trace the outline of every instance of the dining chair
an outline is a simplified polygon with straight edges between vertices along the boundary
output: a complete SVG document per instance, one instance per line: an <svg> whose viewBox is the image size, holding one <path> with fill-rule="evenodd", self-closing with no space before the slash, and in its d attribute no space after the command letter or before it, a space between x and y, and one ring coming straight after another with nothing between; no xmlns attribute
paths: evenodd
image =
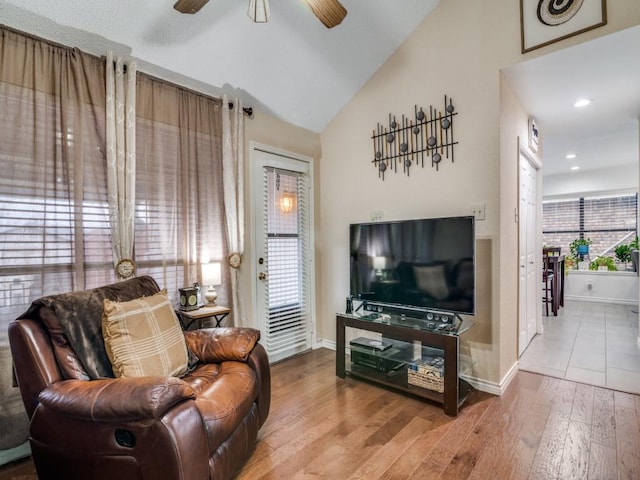
<svg viewBox="0 0 640 480"><path fill-rule="evenodd" d="M546 316L549 316L549 304L553 305L554 297L554 274L552 268L551 260L549 255L545 252L543 255L543 261L542 263L543 267L542 272L543 292L543 303L545 307Z"/></svg>

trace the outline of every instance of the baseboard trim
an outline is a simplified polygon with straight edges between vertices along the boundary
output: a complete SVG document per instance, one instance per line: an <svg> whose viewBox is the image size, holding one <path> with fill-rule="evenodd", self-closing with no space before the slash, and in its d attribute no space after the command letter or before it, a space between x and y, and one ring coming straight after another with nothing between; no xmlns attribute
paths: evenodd
<svg viewBox="0 0 640 480"><path fill-rule="evenodd" d="M337 342L324 339L323 339L319 342L318 343L318 347L316 348L326 348L335 351L336 349L336 343Z"/></svg>
<svg viewBox="0 0 640 480"><path fill-rule="evenodd" d="M499 396L503 394L519 370L517 361L509 370L499 383L491 382L481 379L464 375L459 376L466 381L477 390Z"/></svg>
<svg viewBox="0 0 640 480"><path fill-rule="evenodd" d="M604 298L600 297L596 298L587 296L571 295L565 295L565 300L574 300L590 302L597 303L607 303L625 305L636 305L639 303L634 300L627 300L616 298Z"/></svg>
<svg viewBox="0 0 640 480"><path fill-rule="evenodd" d="M31 455L30 445L28 440L22 444L16 447L4 450L0 450L0 466L8 463Z"/></svg>

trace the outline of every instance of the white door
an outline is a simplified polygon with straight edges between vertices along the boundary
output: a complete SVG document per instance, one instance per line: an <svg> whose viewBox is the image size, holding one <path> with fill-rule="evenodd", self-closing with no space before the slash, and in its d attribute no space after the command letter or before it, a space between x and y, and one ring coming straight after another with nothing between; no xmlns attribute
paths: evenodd
<svg viewBox="0 0 640 480"><path fill-rule="evenodd" d="M254 184L257 190L255 197L255 239L257 318L258 326L262 333L261 341L265 346L271 362L277 361L310 349L312 345L313 323L311 317L313 300L312 293L312 240L310 163L306 161L268 152L260 149L254 149Z"/></svg>
<svg viewBox="0 0 640 480"><path fill-rule="evenodd" d="M537 306L541 301L540 283L537 273L537 260L538 256L536 238L537 192L536 188L538 172L524 156L520 154L519 167L519 196L520 200L519 217L519 356L523 353L536 333Z"/></svg>

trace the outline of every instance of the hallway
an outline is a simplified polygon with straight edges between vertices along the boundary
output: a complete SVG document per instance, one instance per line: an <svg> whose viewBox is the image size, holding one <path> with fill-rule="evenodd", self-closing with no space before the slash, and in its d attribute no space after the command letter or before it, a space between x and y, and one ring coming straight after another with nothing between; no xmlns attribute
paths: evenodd
<svg viewBox="0 0 640 480"><path fill-rule="evenodd" d="M544 334L535 336L520 358L519 369L597 386L601 386L630 393L640 394L640 349L638 345L638 314L631 311L633 307L629 305L610 304L568 300L556 316L543 317Z"/></svg>

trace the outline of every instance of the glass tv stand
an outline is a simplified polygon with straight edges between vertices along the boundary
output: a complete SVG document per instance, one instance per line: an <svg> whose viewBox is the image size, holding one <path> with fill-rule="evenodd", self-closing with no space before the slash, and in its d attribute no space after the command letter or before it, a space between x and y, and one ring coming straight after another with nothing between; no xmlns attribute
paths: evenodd
<svg viewBox="0 0 640 480"><path fill-rule="evenodd" d="M447 323L414 318L403 315L364 312L350 314L340 313L336 315L336 375L341 378L349 376L366 380L421 397L442 404L446 415L455 416L473 388L460 377L459 336L473 326L473 322L456 315L447 314ZM350 338L349 346L345 344L346 338ZM344 348L348 346L349 352Z"/></svg>

